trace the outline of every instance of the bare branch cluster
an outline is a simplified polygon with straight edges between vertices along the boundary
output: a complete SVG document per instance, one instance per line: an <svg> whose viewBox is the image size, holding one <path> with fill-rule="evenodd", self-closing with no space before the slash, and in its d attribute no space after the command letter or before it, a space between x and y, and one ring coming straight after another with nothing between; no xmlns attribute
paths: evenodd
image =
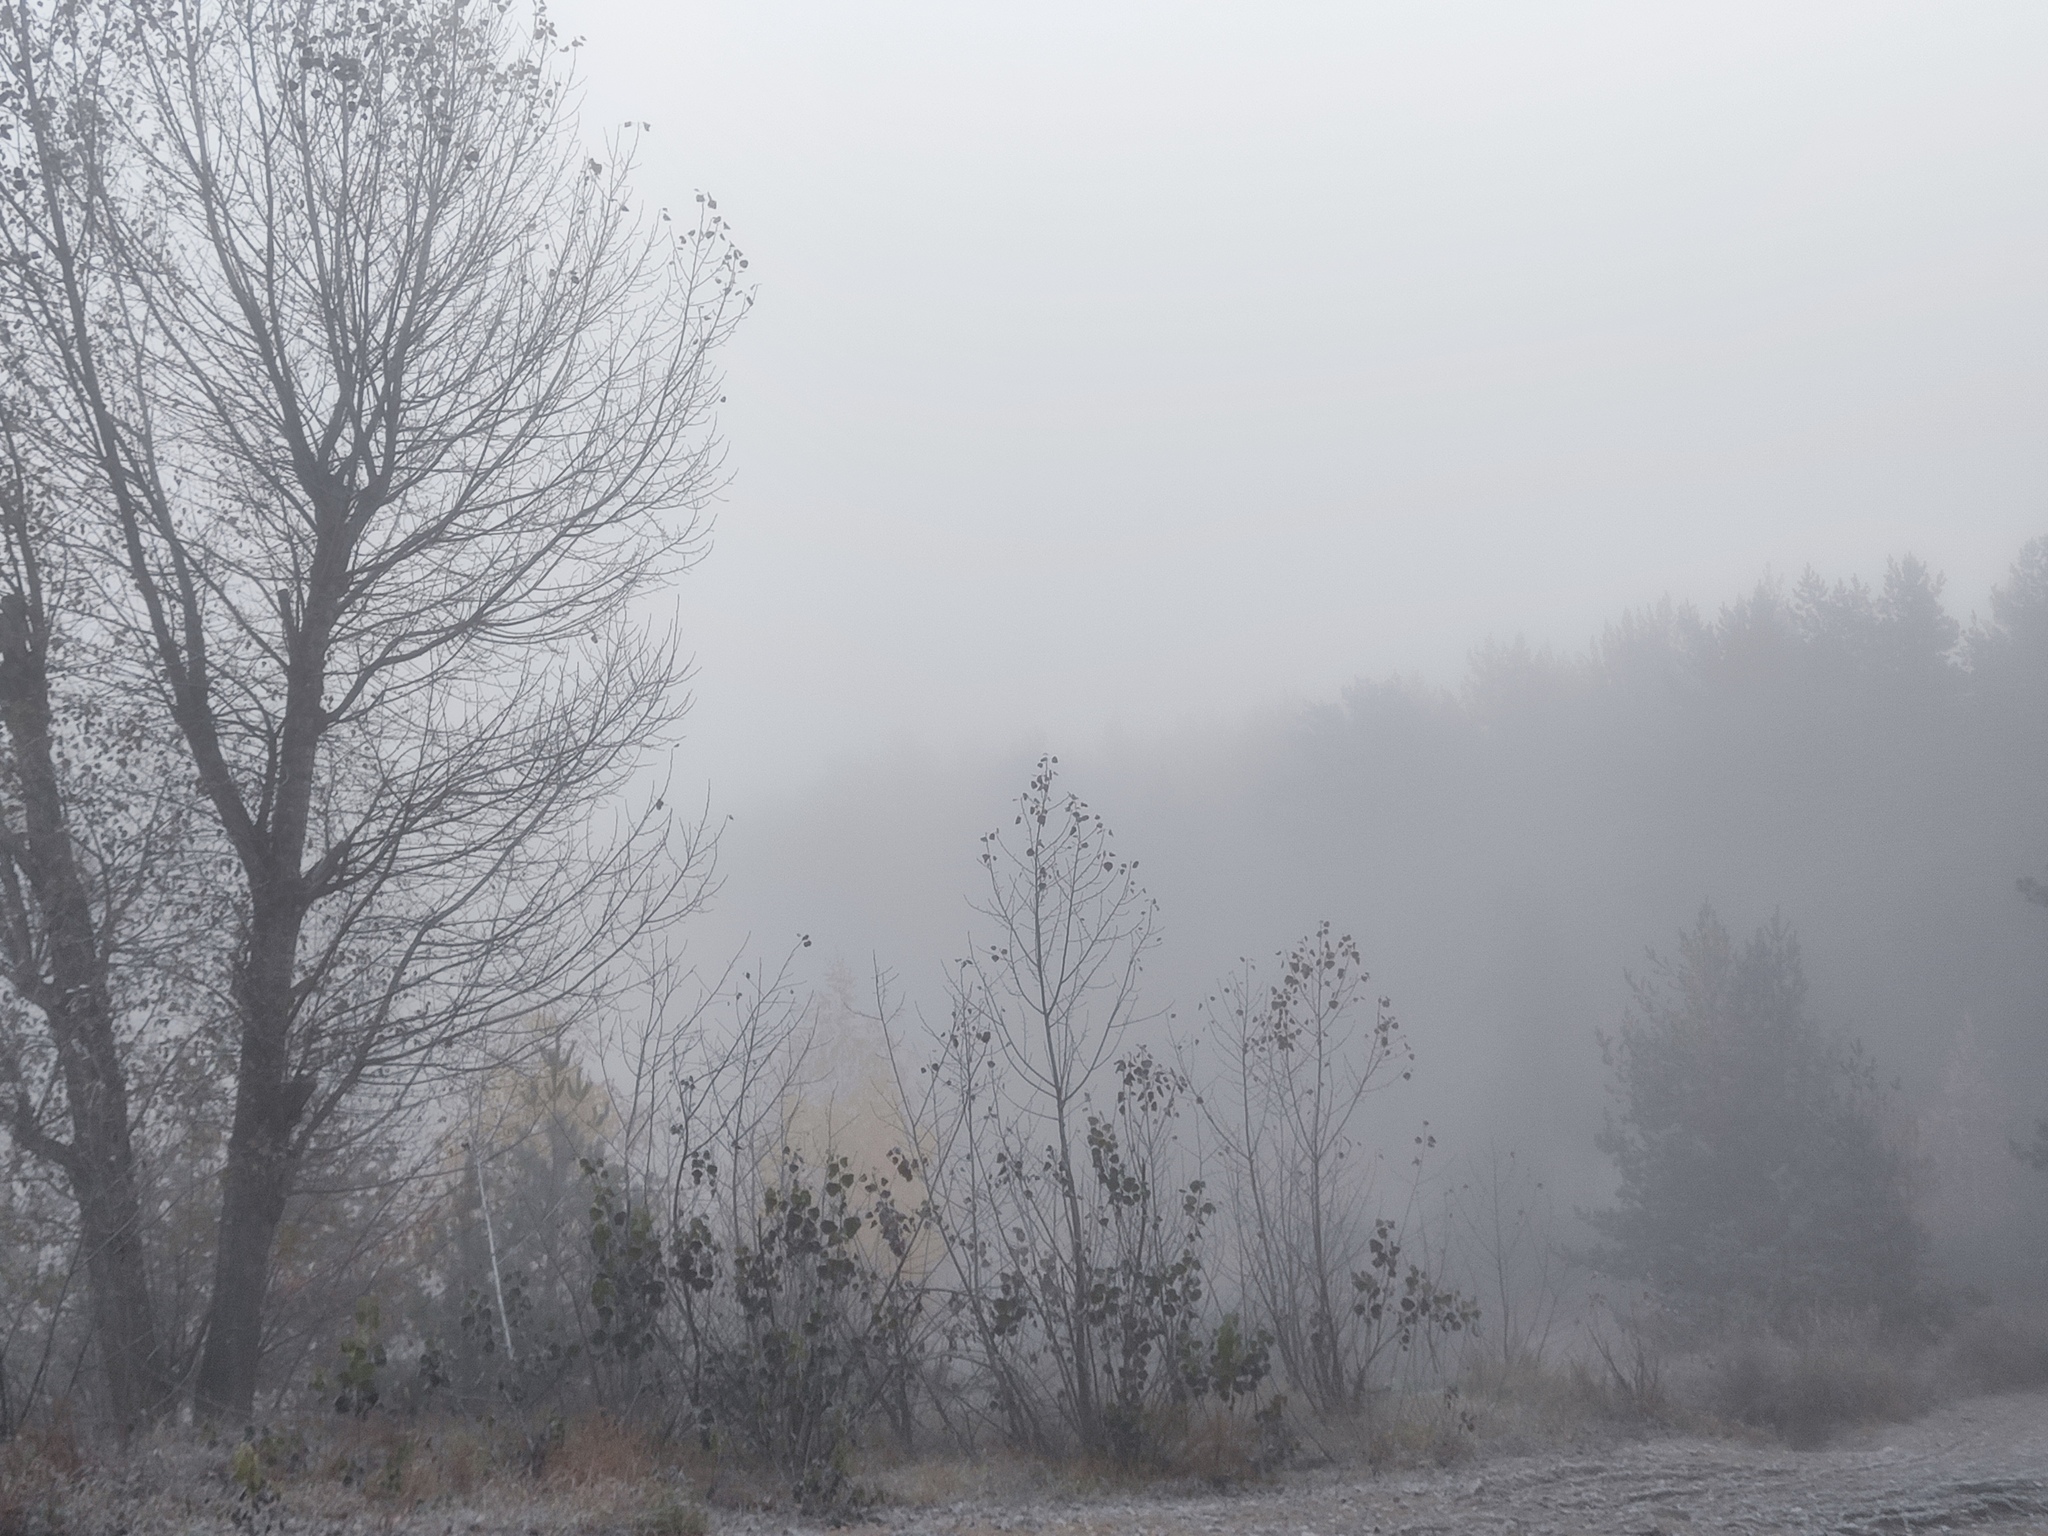
<svg viewBox="0 0 2048 1536"><path fill-rule="evenodd" d="M400 0L71 6L14 0L0 33L0 258L13 475L7 525L12 604L0 618L24 844L58 852L13 858L11 984L69 1068L71 1114L104 1104L112 1165L125 1163L128 1008L110 1001L136 943L136 882L192 892L170 911L213 918L229 940L196 957L181 1013L213 1025L231 1118L198 1397L210 1410L246 1412L256 1380L271 1247L305 1172L402 1122L425 1084L501 1051L511 1025L540 1010L565 1015L614 988L631 942L689 908L705 887L710 846L656 794L627 809L633 777L673 739L686 702L677 638L646 620L648 600L704 553L707 505L721 482L715 356L748 306L743 257L709 198L680 224L632 202L633 133L591 153L568 106L564 55L542 10L522 36L512 12ZM116 807L74 755L43 769L39 741L127 742L159 792ZM182 1369L141 1339L150 1386L126 1395L124 1420ZM34 1071L15 1067L15 1130L32 1141L46 1123L29 1100ZM77 1023L35 990L46 984L107 994ZM49 960L71 943L76 987Z"/></svg>

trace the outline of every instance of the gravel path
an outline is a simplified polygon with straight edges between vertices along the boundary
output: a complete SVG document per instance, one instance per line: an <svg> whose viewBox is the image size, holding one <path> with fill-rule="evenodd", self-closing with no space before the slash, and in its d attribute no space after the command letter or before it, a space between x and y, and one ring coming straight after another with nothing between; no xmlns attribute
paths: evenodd
<svg viewBox="0 0 2048 1536"><path fill-rule="evenodd" d="M906 1536L978 1536L998 1532L1033 1532L1051 1536L1458 1536L1463 1533L1693 1536L1708 1533L1832 1532L1848 1536L1947 1530L2048 1533L2048 1392L1975 1398L1936 1410L1915 1423L1859 1433L1822 1450L1796 1451L1730 1442L1675 1439L1620 1446L1598 1455L1505 1457L1446 1472L1372 1477L1330 1474L1296 1477L1280 1487L1212 1497L1111 1500L1031 1507L971 1506L882 1512L868 1530ZM779 1533L793 1529L787 1520L726 1516L715 1529Z"/></svg>

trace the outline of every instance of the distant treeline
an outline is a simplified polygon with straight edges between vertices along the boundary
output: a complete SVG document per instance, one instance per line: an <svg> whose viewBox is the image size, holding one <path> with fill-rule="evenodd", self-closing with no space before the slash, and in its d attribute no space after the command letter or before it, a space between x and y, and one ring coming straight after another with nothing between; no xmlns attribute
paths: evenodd
<svg viewBox="0 0 2048 1536"><path fill-rule="evenodd" d="M1668 950L1707 899L1743 931L1779 911L1802 935L1818 1013L1868 1041L1917 1114L1935 1113L1957 1070L1991 1078L2004 1120L1983 1132L2001 1146L2048 1104L2048 915L2019 889L2048 860L2048 540L2027 544L1983 613L1965 625L1943 607L1941 579L1910 555L1893 561L1877 586L1808 574L1796 582L1767 581L1711 616L1668 602L1626 613L1577 655L1489 642L1456 691L1396 680L1357 683L1338 702L1264 728L1214 764L1140 767L1102 798L1120 805L1165 909L1175 992L1196 989L1209 955L1269 922L1276 941L1321 911L1344 914L1432 1059L1424 1091L1444 1124L1512 1130L1598 1194L1603 1176L1591 1141L1604 1101L1592 1038L1625 1004L1624 969L1641 969L1646 947Z"/></svg>

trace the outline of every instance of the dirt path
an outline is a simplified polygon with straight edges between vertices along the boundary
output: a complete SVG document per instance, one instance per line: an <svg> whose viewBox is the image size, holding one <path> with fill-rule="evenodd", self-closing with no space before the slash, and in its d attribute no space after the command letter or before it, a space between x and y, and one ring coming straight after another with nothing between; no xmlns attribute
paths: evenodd
<svg viewBox="0 0 2048 1536"><path fill-rule="evenodd" d="M1823 1450L1801 1452L1729 1442L1677 1439L1622 1446L1597 1455L1508 1457L1435 1474L1301 1476L1278 1488L1199 1498L1121 1500L1032 1507L971 1506L882 1513L869 1529L911 1536L976 1536L996 1532L1035 1532L1050 1536L1442 1536L1465 1533L1702 1536L1706 1533L1834 1532L1849 1536L1948 1530L2048 1533L2048 1392L1976 1398L1939 1409L1915 1423L1859 1433ZM728 1520L717 1528L784 1532L787 1520Z"/></svg>

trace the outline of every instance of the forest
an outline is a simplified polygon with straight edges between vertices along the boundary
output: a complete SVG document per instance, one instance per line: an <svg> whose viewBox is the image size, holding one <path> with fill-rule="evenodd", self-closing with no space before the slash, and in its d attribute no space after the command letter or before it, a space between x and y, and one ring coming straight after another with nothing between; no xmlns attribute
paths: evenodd
<svg viewBox="0 0 2048 1536"><path fill-rule="evenodd" d="M709 551L708 510L725 482L720 359L754 303L747 260L713 197L662 210L634 192L635 126L594 143L578 120L567 46L545 19L404 0L18 4L0 30L0 807L0 1453L10 1481L0 1529L35 1529L50 1470L132 1442L198 1445L248 1524L315 1478L414 1503L586 1462L619 1443L696 1489L831 1514L875 1498L882 1467L1002 1454L1046 1465L1253 1482L1314 1461L1453 1462L1486 1438L1570 1437L1592 1425L1733 1426L1800 1444L1968 1392L2048 1382L2038 1278L2048 1247L2048 538L2025 544L1983 614L1952 614L1939 573L1899 550L1878 577L1768 576L1712 613L1651 600L1572 655L1484 640L1459 688L1381 679L1180 748L838 786L721 895L717 819L673 773L690 668L663 596ZM700 938L713 904L783 873L797 938L713 953ZM649 1531L700 1520L665 1483Z"/></svg>

